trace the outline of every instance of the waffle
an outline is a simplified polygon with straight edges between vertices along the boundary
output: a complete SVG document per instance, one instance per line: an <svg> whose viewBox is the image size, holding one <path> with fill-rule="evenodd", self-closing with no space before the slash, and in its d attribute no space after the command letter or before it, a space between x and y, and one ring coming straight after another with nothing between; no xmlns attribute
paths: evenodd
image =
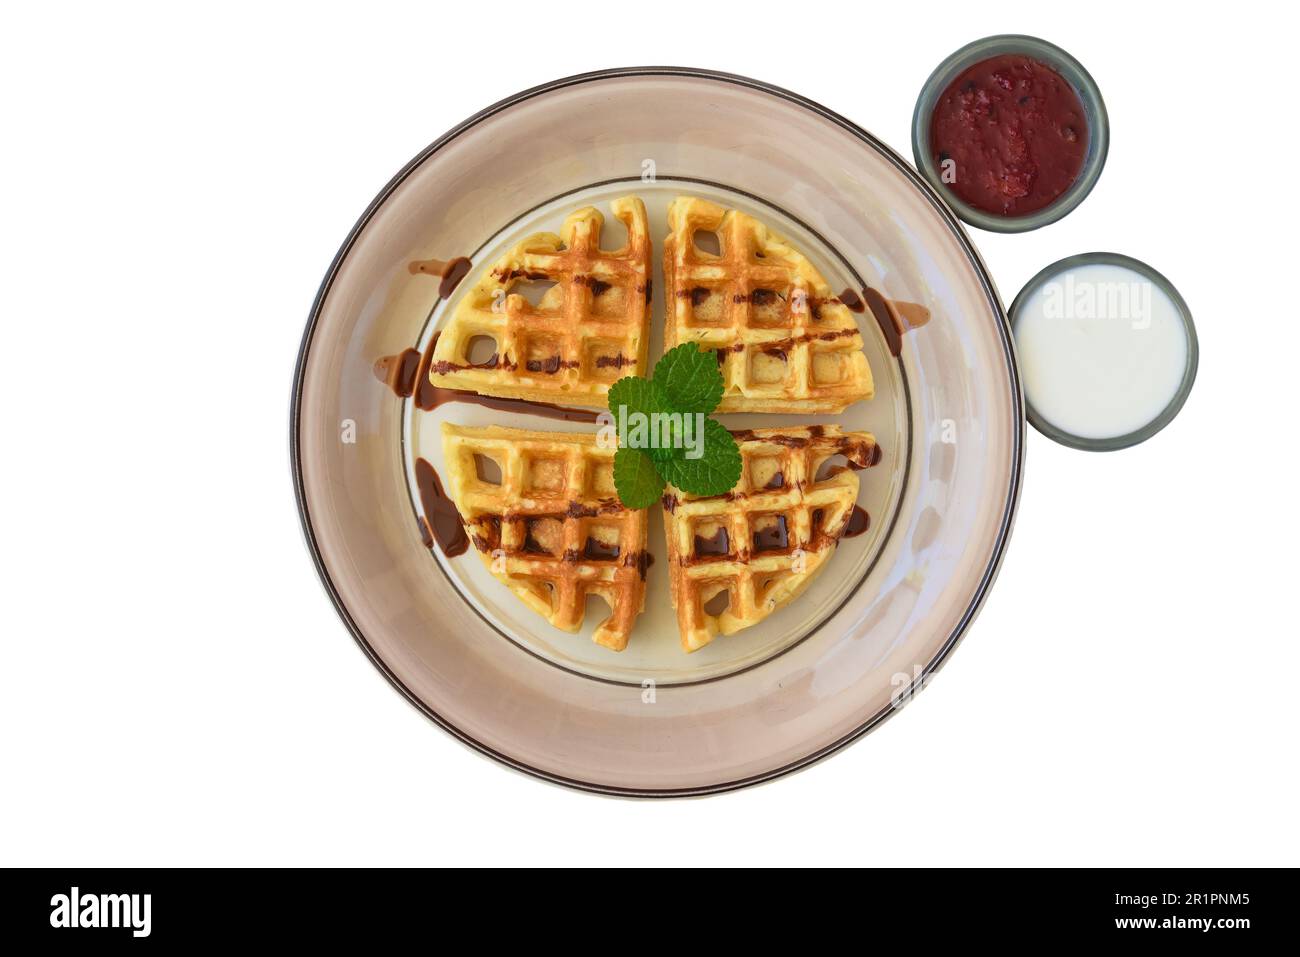
<svg viewBox="0 0 1300 957"><path fill-rule="evenodd" d="M564 222L561 236L542 232L520 242L466 290L437 340L429 370L433 386L527 400L604 408L609 385L624 375L644 374L648 341L648 305L651 295L649 268L650 245L644 203L631 195L612 201L610 210L627 227L628 243L613 252L599 248L604 216L592 206L575 211ZM535 305L520 292L527 285L537 294L545 283L552 283Z"/></svg>
<svg viewBox="0 0 1300 957"><path fill-rule="evenodd" d="M646 550L646 510L626 510L617 498L613 478L614 448L600 448L593 434L546 433L500 427L476 428L442 424L444 454L450 478L448 489L473 543L488 569L524 602L558 628L573 632L582 626L588 595L598 594L610 605L611 615L595 629L594 642L621 652L644 603L646 569L650 559ZM499 484L480 471L481 460L492 460L499 471Z"/></svg>
<svg viewBox="0 0 1300 957"><path fill-rule="evenodd" d="M850 403L873 396L873 381L855 319L806 257L751 216L694 197L678 197L669 207L669 234L665 240L664 261L668 309L665 331L666 349L688 340L717 351L726 385L718 412L839 413ZM697 242L697 232L716 234L719 254L704 251Z"/></svg>
<svg viewBox="0 0 1300 957"><path fill-rule="evenodd" d="M854 469L874 465L881 457L873 436L864 432L844 432L836 425L737 432L743 463L741 480L731 493L695 499L671 487L664 500L671 588L683 650L693 652L711 641L718 634L728 635L755 624L797 597L825 565L850 521L860 485ZM827 460L838 453L851 464L828 467L821 481L815 477ZM723 592L729 593L725 609L705 609Z"/></svg>

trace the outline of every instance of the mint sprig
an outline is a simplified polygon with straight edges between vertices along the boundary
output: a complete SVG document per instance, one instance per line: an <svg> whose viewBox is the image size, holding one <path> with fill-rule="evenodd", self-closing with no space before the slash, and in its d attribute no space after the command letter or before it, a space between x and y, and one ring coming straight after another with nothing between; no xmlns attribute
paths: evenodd
<svg viewBox="0 0 1300 957"><path fill-rule="evenodd" d="M618 425L620 445L614 464L614 481L620 499L627 508L645 508L662 494L666 482L689 494L707 496L724 494L734 488L740 477L742 464L738 446L731 435L717 420L705 418L717 408L725 385L713 352L701 351L695 343L686 343L669 350L655 365L651 378L629 376L616 381L609 391L609 407Z"/></svg>
<svg viewBox="0 0 1300 957"><path fill-rule="evenodd" d="M702 495L722 495L734 488L740 476L742 464L739 448L734 438L716 419L705 419L704 448L701 458L672 457L664 461L656 461L666 481L681 490Z"/></svg>
<svg viewBox="0 0 1300 957"><path fill-rule="evenodd" d="M620 499L626 507L634 509L646 508L662 496L666 482L659 474L652 459L643 450L628 448L618 448L614 461L614 481Z"/></svg>

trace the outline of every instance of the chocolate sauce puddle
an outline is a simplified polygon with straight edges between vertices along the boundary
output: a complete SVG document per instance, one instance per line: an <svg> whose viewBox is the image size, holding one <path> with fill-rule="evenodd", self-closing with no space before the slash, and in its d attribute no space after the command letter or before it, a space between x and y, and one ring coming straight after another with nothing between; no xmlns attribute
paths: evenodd
<svg viewBox="0 0 1300 957"><path fill-rule="evenodd" d="M887 302L877 290L868 287L864 292L866 301L886 341L891 356L897 357L901 355L902 340L900 331L889 310Z"/></svg>
<svg viewBox="0 0 1300 957"><path fill-rule="evenodd" d="M440 298L445 299L449 298L455 289L468 273L473 265L467 257L456 257L447 261L433 259L408 262L408 271L412 274L434 275L440 278L439 291Z"/></svg>
<svg viewBox="0 0 1300 957"><path fill-rule="evenodd" d="M420 521L423 541L430 549L435 543L447 557L456 557L465 553L470 543L461 517L453 502L446 494L434 467L426 459L418 458L416 462L416 484L423 511Z"/></svg>
<svg viewBox="0 0 1300 957"><path fill-rule="evenodd" d="M412 396L421 362L421 354L416 349L407 349L397 355L380 357L374 364L373 369L375 377L385 384L397 395L404 398Z"/></svg>
<svg viewBox="0 0 1300 957"><path fill-rule="evenodd" d="M866 510L855 504L841 538L852 538L864 533L870 528L870 517Z"/></svg>
<svg viewBox="0 0 1300 957"><path fill-rule="evenodd" d="M724 527L718 527L713 536L706 538L698 534L694 536L694 549L693 553L695 557L710 556L727 556L730 551L729 535Z"/></svg>
<svg viewBox="0 0 1300 957"><path fill-rule="evenodd" d="M891 355L897 357L901 355L903 333L916 329L928 323L930 319L930 311L920 304L887 300L879 291L869 287L863 291L865 301L885 338Z"/></svg>
<svg viewBox="0 0 1300 957"><path fill-rule="evenodd" d="M774 522L753 533L753 548L754 552L783 551L789 547L788 529L786 520L784 515L777 515Z"/></svg>

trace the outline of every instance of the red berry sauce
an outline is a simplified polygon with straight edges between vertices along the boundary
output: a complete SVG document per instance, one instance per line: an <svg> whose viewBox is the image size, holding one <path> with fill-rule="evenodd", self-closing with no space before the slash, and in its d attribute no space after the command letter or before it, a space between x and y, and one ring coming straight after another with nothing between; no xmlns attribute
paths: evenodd
<svg viewBox="0 0 1300 957"><path fill-rule="evenodd" d="M971 65L951 82L937 101L931 120L931 153L942 180L963 202L985 212L1012 217L1033 213L1054 203L1077 180L1088 152L1089 132L1084 107L1072 86L1050 66L1023 55L1006 53Z"/></svg>

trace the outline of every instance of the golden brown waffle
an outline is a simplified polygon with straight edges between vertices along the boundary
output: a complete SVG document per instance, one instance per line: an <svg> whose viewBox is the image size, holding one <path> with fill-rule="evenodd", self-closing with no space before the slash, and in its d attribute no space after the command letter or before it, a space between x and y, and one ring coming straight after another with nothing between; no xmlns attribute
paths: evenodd
<svg viewBox="0 0 1300 957"><path fill-rule="evenodd" d="M611 607L611 615L596 628L593 641L621 652L644 603L646 570L650 559L646 550L646 510L626 510L617 498L613 477L614 448L599 448L594 434L546 433L500 427L476 428L442 424L444 455L450 478L447 488L485 565L522 600L558 628L575 632L582 626L588 594L600 595Z"/></svg>
<svg viewBox="0 0 1300 957"><path fill-rule="evenodd" d="M726 385L718 412L839 413L850 403L873 396L873 380L855 319L806 257L754 218L698 198L678 197L669 207L669 231L664 250L667 308L665 348L691 341L717 351ZM716 235L719 253L706 252L697 243L697 233Z"/></svg>
<svg viewBox="0 0 1300 957"><path fill-rule="evenodd" d="M599 248L604 216L592 206L580 209L565 219L561 235L539 233L517 244L463 294L446 326L440 331L430 366L430 381L438 387L559 404L604 407L609 386L620 377L645 373L648 338L648 304L652 295L649 268L650 245L643 202L632 195L613 200L610 210L627 227L627 244L612 252ZM518 291L527 284L540 299L536 305Z"/></svg>
<svg viewBox="0 0 1300 957"><path fill-rule="evenodd" d="M881 456L873 436L864 432L843 432L837 425L737 431L743 463L741 480L727 495L695 498L670 487L664 501L672 601L677 613L682 649L691 653L711 641L718 633L728 635L755 624L799 595L826 563L851 520L860 482L854 470L876 464ZM850 465L829 465L820 481L817 472L835 455L843 455ZM705 609L716 601L722 592L729 593L725 608Z"/></svg>

